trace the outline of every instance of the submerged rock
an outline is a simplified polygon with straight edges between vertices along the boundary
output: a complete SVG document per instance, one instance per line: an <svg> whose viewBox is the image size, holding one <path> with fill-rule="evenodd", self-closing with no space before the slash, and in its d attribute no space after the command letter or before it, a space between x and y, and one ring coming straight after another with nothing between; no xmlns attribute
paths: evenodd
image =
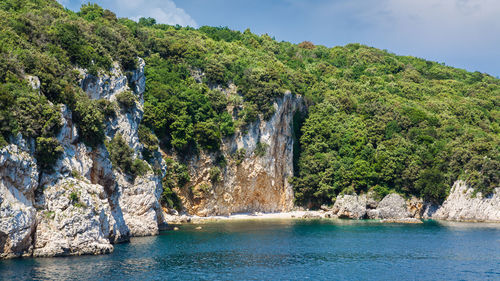
<svg viewBox="0 0 500 281"><path fill-rule="evenodd" d="M403 218L399 219L382 219L381 222L384 223L397 223L414 224L419 224L423 223L422 220L415 218Z"/></svg>

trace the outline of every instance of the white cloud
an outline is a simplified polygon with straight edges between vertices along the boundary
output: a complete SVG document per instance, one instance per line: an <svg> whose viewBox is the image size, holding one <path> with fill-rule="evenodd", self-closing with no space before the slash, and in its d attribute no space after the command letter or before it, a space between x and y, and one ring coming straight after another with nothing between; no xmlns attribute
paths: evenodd
<svg viewBox="0 0 500 281"><path fill-rule="evenodd" d="M156 19L158 23L163 23L173 25L178 24L184 26L198 27L195 20L181 8L177 7L175 3L171 0L155 0L151 1L139 0L104 0L107 2L114 2L114 6L121 10L125 10L131 18L136 20L142 17L151 17Z"/></svg>
<svg viewBox="0 0 500 281"><path fill-rule="evenodd" d="M197 27L196 21L187 13L183 9L178 7L173 0L94 0L94 2L101 6L114 12L120 17L126 17L137 20L141 17L151 17L156 19L158 23L163 23L173 25L180 24L178 25L186 26ZM88 2L88 0L58 0L58 2L67 7L78 10L80 5Z"/></svg>
<svg viewBox="0 0 500 281"><path fill-rule="evenodd" d="M447 47L462 43L471 43L475 41L481 41L481 45L489 45L488 43L498 42L498 31L500 27L500 1L494 0L386 0L386 3L378 10L376 14L372 14L372 19L377 25L377 29L386 33L388 32L396 37L403 38L413 43L433 43L440 46L435 45L432 47ZM388 16L378 18L378 14L382 12L387 13Z"/></svg>

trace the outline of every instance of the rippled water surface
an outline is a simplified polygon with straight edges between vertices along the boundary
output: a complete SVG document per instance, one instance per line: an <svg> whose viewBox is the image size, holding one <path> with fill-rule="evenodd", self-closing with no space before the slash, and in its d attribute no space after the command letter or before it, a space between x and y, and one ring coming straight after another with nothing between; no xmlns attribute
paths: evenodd
<svg viewBox="0 0 500 281"><path fill-rule="evenodd" d="M48 279L55 280L176 280L180 279L199 280L374 280L500 280L500 224L445 223L427 222L421 225L383 224L369 221L326 221L275 220L271 221L237 221L203 224L203 230L195 230L195 225L180 226L180 231L166 231L155 237L135 238L126 244L116 245L114 253L109 255L60 258L23 259L0 261L0 280Z"/></svg>

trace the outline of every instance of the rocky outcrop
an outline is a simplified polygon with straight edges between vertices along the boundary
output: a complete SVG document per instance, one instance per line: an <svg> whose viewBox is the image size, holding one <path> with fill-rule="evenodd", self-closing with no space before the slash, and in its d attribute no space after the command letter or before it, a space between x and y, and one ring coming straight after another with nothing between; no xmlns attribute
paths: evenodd
<svg viewBox="0 0 500 281"><path fill-rule="evenodd" d="M16 141L16 144L11 144L0 150L0 258L8 258L31 255L32 251L33 236L36 228L36 211L33 205L34 192L38 184L38 172L35 160L31 157L27 146L23 139L19 136Z"/></svg>
<svg viewBox="0 0 500 281"><path fill-rule="evenodd" d="M398 194L393 193L388 195L381 200L378 204L376 209L370 210L368 213L368 217L372 219L396 219L409 218L410 214L407 210L406 202L404 198Z"/></svg>
<svg viewBox="0 0 500 281"><path fill-rule="evenodd" d="M147 175L136 178L133 183L128 182L122 175L117 175L118 183L117 187L118 189L117 195L118 201L118 205L123 215L124 222L129 229L132 236L144 236L157 235L159 232L159 225L162 221L163 210L160 205L159 200L162 192L161 175L154 175L151 171Z"/></svg>
<svg viewBox="0 0 500 281"><path fill-rule="evenodd" d="M138 65L137 69L131 72L129 78L122 72L118 63L114 62L112 67L108 73L97 76L87 73L87 71L83 69L78 69L82 77L80 83L81 88L93 99L105 99L110 100L112 97L121 92L131 90L135 93L142 99L142 95L145 90L145 80L144 71L145 63L143 59L139 57L138 61ZM130 84L132 88L129 87Z"/></svg>
<svg viewBox="0 0 500 281"><path fill-rule="evenodd" d="M46 188L43 193L43 204L37 214L38 224L35 239L34 256L52 256L69 255L100 254L112 252L113 248L109 239L113 224L110 208L104 188L100 185L96 185L73 179L68 179L60 182L56 185Z"/></svg>
<svg viewBox="0 0 500 281"><path fill-rule="evenodd" d="M365 217L367 210L367 195L340 195L335 202L335 203L331 212L339 218L362 219Z"/></svg>
<svg viewBox="0 0 500 281"><path fill-rule="evenodd" d="M158 235L162 211L159 201L162 190L161 181L164 168L160 153L156 153L157 172L153 173L152 169L145 174L132 178L111 163L109 153L103 144L93 148L87 146L81 142L77 128L72 121L72 113L66 106L60 105L62 128L57 138L63 148L63 153L54 166L53 173L38 173L34 156L34 144L28 145L21 138L15 143L0 150L0 259L24 255L45 256L95 254L110 253L113 249L112 244L129 240L130 236ZM107 119L105 131L105 136L109 141L119 132L134 150L134 158L141 158L142 145L138 137L138 127L143 115L143 93L145 89L144 61L139 58L139 68L125 75L115 63L109 74L95 77L80 69L82 87L89 97L96 99L106 99L114 103L117 94L130 90L137 98L136 106L116 112L115 116Z"/></svg>
<svg viewBox="0 0 500 281"><path fill-rule="evenodd" d="M431 219L457 221L494 222L500 222L500 188L496 188L494 192L488 196L484 196L480 193L476 194L472 188L468 187L466 183L462 181L456 181L453 186L447 199L441 206L425 202L419 198L413 197L409 199L405 199L401 196L395 193L387 195L380 201L370 192L366 195L340 195L337 199L332 209L327 212L332 217L359 219L365 218L374 219L379 219L384 222L418 223L422 219Z"/></svg>
<svg viewBox="0 0 500 281"><path fill-rule="evenodd" d="M423 203L415 198L408 200L406 200L398 194L393 193L386 196L381 200L377 200L377 196L371 191L366 194L356 195L347 195L347 194L338 196L332 209L328 212L332 218L333 217L355 219L362 219L366 218L371 219L378 219L386 221L398 221L403 222L408 218L420 218L423 208Z"/></svg>
<svg viewBox="0 0 500 281"><path fill-rule="evenodd" d="M500 188L496 188L492 195L485 196L479 192L475 194L473 189L467 186L465 182L461 181L457 181L453 186L448 197L442 205L441 207L434 207L434 211L429 211L426 216L435 219L449 220L456 221L470 221L493 222L500 222ZM431 206L427 208L433 208Z"/></svg>
<svg viewBox="0 0 500 281"><path fill-rule="evenodd" d="M289 211L293 206L294 195L292 187L287 179L293 175L293 141L292 120L295 113L305 109L303 99L288 92L282 97L277 99L274 104L275 113L268 121L261 119L249 125L247 129L236 133L233 137L225 140L222 146L222 154L226 160L227 164L221 171L220 181L211 181L211 171L217 162L218 155L201 153L187 161L190 169L191 182L187 187L178 192L188 213L201 216L216 215L225 215L233 213L250 212L278 212Z"/></svg>

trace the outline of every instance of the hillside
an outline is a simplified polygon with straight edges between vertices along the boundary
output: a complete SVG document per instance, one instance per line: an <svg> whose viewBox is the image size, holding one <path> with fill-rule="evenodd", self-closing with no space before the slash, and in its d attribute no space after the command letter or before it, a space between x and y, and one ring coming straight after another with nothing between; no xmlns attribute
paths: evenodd
<svg viewBox="0 0 500 281"><path fill-rule="evenodd" d="M204 153L220 156L223 142L238 132L244 132L258 119L269 120L275 112L274 102L288 91L305 99L307 111L295 115L293 123L297 142L294 153L294 176L291 180L297 204L312 207L333 203L338 194L365 193L372 189L382 197L394 191L406 195L415 195L429 201L442 203L456 179L461 179L483 194L491 193L500 181L500 79L478 72L473 73L417 58L398 55L358 44L330 48L306 42L297 45L286 42L278 42L267 35L258 36L247 30L243 33L220 27L188 28L158 24L152 18L141 18L138 23L128 19L118 19L115 14L96 5L84 5L78 13L65 9L54 0L8 0L0 2L0 143L2 147L13 142L19 131L25 139L33 140L37 166L42 173L49 174L64 150L57 137L63 124L59 120L60 105L64 104L71 112L79 133L78 141L93 149L106 144L115 168L135 177L144 174L148 165L157 170L157 151L176 156L169 160L163 183L163 204L179 208L179 199L173 191L189 182L187 157ZM106 122L119 111L133 108L138 98L128 91L118 94L115 101L91 98L80 85L82 70L95 77L109 74L115 61L130 81L139 64L138 58L144 59L146 83L143 108L144 116L137 131L142 145L139 158L117 135L112 140L106 133ZM223 171L226 159L213 164Z"/></svg>

